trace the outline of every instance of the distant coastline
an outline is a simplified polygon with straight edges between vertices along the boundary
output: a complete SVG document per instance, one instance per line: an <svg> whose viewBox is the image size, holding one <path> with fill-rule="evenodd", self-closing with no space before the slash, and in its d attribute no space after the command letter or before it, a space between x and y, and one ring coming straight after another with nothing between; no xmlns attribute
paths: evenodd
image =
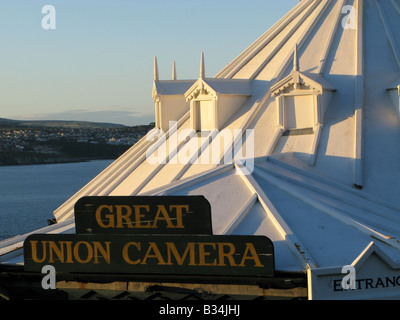
<svg viewBox="0 0 400 320"><path fill-rule="evenodd" d="M84 128L88 129L109 128L124 128L129 127L121 124L110 123L96 122L83 121L65 120L16 120L12 119L0 118L0 128Z"/></svg>
<svg viewBox="0 0 400 320"><path fill-rule="evenodd" d="M134 144L150 130L154 127L154 122L148 125L128 126L117 124L80 121L24 121L5 119L0 118L0 166L19 165L47 164L77 162L81 162L93 160L115 160Z"/></svg>
<svg viewBox="0 0 400 320"><path fill-rule="evenodd" d="M25 156L21 156L17 155L18 156L9 155L5 156L0 152L0 166L14 166L33 165L54 164L71 163L86 162L96 160L114 160L119 156L113 157L108 157L76 158L47 157L41 154L34 154Z"/></svg>

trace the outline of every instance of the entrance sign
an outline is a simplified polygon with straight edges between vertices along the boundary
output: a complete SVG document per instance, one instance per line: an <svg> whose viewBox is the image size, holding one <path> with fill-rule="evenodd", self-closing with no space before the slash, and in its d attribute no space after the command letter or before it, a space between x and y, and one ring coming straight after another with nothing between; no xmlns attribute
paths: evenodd
<svg viewBox="0 0 400 320"><path fill-rule="evenodd" d="M211 206L204 196L101 196L99 197L83 197L77 201L74 208L75 214L76 234L199 234L212 235L211 212Z"/></svg>
<svg viewBox="0 0 400 320"><path fill-rule="evenodd" d="M143 274L225 276L260 277L274 277L274 252L271 240L263 236L239 236L201 235L195 236L177 235L173 237L168 235L103 235L53 234L31 234L24 242L25 271L36 272L41 270L44 265L52 265L59 272L131 274Z"/></svg>
<svg viewBox="0 0 400 320"><path fill-rule="evenodd" d="M308 269L309 294L309 299L328 300L339 300L390 299L400 299L400 266L399 262L393 260L372 241L355 261L351 265L355 270L353 279L354 281L354 286L344 286L343 282L348 276L343 267L336 267Z"/></svg>

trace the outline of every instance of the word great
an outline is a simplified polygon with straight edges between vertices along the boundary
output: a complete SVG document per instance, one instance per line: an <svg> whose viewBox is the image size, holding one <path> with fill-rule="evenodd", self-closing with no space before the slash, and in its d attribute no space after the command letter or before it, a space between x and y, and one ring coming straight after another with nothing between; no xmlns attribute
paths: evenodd
<svg viewBox="0 0 400 320"><path fill-rule="evenodd" d="M174 237L158 235L83 235L61 234L32 234L24 242L25 271L40 271L43 265L53 265L58 272L84 272L107 273L154 274L223 275L262 276L266 277L273 276L274 264L274 259L272 242L268 238L261 236L180 236Z"/></svg>
<svg viewBox="0 0 400 320"><path fill-rule="evenodd" d="M202 196L159 196L155 197L145 196L115 196L113 197L83 197L77 201L74 208L75 214L76 230L77 234L203 234L212 235L211 218L211 207L208 201Z"/></svg>
<svg viewBox="0 0 400 320"><path fill-rule="evenodd" d="M189 210L189 205L172 205L168 206L162 205L157 205L156 213L154 219L151 221L148 220L148 215L150 212L150 205L135 205L131 206L125 205L100 205L95 212L95 218L98 225L102 228L158 228L161 220L165 224L166 228L184 228L182 216L185 211L186 214Z"/></svg>

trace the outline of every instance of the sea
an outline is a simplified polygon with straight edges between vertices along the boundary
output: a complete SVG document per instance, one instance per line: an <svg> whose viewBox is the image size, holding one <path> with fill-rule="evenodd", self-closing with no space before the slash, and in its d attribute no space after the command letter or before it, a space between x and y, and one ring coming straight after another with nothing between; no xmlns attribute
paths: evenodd
<svg viewBox="0 0 400 320"><path fill-rule="evenodd" d="M53 164L30 165L10 166L0 166L0 241L18 235L24 234L38 229L48 225L48 219L54 219L53 212L55 210L84 186L92 179L109 165L114 160L94 160L92 161L71 163Z"/></svg>

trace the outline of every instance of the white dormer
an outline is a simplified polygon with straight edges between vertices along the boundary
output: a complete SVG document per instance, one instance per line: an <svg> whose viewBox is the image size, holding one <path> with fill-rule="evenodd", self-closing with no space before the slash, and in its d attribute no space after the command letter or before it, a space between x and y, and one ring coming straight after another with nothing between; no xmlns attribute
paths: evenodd
<svg viewBox="0 0 400 320"><path fill-rule="evenodd" d="M156 127L162 129L165 133L169 128L169 122L179 120L183 115L189 111L189 104L186 100L184 94L193 84L196 80L176 80L176 73L175 62L173 65L172 80L159 80L157 61L155 57L154 64L154 81L152 94L155 105L155 109Z"/></svg>
<svg viewBox="0 0 400 320"><path fill-rule="evenodd" d="M205 78L204 65L204 55L202 54L201 59L200 76L198 80L186 91L185 96L187 102L190 103L190 110L191 128L197 131L221 130L223 126L244 103L252 94L252 80L208 78Z"/></svg>
<svg viewBox="0 0 400 320"><path fill-rule="evenodd" d="M297 49L295 49L294 58L294 65L293 70L290 75L280 81L271 88L272 94L276 100L278 125L282 127L284 130L303 129L315 128L323 125L323 119L330 99L332 94L335 90L321 75L300 72L297 56Z"/></svg>
<svg viewBox="0 0 400 320"><path fill-rule="evenodd" d="M392 100L394 104L397 115L400 120L400 79L393 84L393 85L388 88L388 91Z"/></svg>

